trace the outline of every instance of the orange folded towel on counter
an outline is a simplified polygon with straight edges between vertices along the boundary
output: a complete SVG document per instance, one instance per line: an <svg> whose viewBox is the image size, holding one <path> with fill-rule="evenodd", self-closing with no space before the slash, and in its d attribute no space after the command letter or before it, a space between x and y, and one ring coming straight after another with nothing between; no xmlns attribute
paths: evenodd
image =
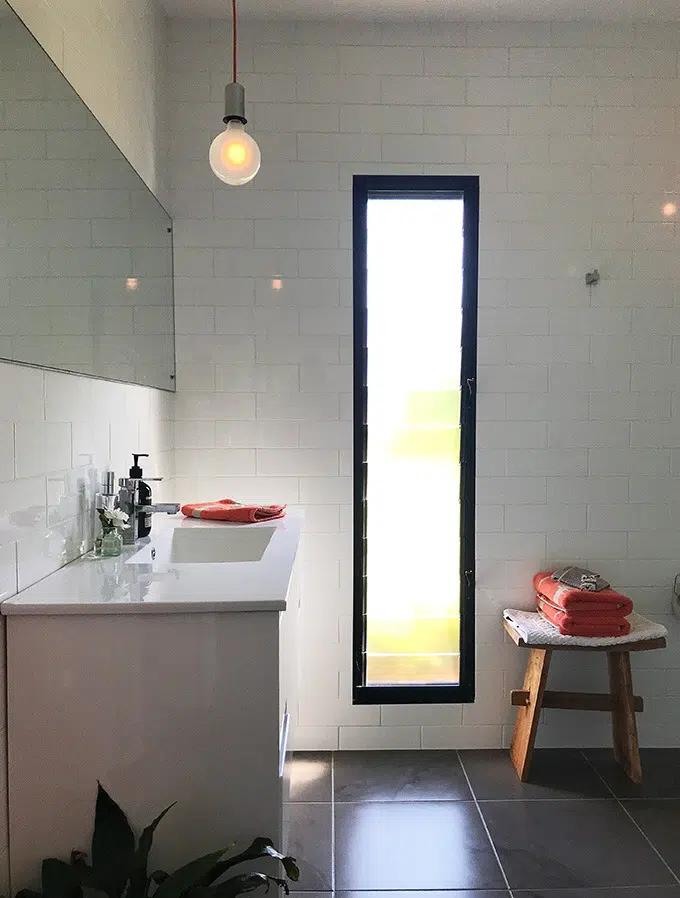
<svg viewBox="0 0 680 898"><path fill-rule="evenodd" d="M630 624L626 617L622 615L591 612L576 614L568 614L547 601L542 595L536 595L537 608L542 617L556 627L562 635L573 636L610 637L627 635L630 631Z"/></svg>
<svg viewBox="0 0 680 898"><path fill-rule="evenodd" d="M223 499L213 502L182 505L181 511L186 517L245 524L256 523L276 519L285 516L286 510L286 505L246 505L239 503L232 499Z"/></svg>
<svg viewBox="0 0 680 898"><path fill-rule="evenodd" d="M552 579L552 572L541 572L534 576L533 583L535 591L546 598L555 606L569 614L573 612L590 612L596 614L626 616L633 611L633 603L628 597L610 588L600 590L596 592L583 590L565 585Z"/></svg>

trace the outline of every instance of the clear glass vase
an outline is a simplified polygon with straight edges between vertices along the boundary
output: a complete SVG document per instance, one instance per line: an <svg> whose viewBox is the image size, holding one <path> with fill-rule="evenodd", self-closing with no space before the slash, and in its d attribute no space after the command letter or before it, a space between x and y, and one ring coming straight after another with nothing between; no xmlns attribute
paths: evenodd
<svg viewBox="0 0 680 898"><path fill-rule="evenodd" d="M121 554L123 542L122 537L117 530L113 530L102 535L101 542L101 557L115 557Z"/></svg>

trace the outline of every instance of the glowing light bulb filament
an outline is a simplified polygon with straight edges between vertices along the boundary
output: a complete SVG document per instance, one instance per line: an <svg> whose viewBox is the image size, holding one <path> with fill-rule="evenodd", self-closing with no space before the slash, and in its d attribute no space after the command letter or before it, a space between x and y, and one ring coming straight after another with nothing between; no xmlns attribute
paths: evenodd
<svg viewBox="0 0 680 898"><path fill-rule="evenodd" d="M225 147L224 152L226 164L230 164L240 166L244 164L247 158L247 150L242 144L235 142L230 142Z"/></svg>

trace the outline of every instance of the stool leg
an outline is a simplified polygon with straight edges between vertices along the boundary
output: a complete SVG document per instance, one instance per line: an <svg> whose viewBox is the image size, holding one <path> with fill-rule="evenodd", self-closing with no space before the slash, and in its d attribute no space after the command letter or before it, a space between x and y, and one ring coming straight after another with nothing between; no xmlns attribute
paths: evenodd
<svg viewBox="0 0 680 898"><path fill-rule="evenodd" d="M633 782L642 782L642 774L634 705L634 699L629 652L607 652L608 661L611 699L612 699L612 727L615 758Z"/></svg>
<svg viewBox="0 0 680 898"><path fill-rule="evenodd" d="M529 700L527 705L518 709L510 752L511 758L521 781L526 781L528 778L534 745L548 673L552 650L548 649L531 649L526 668L523 690L529 692Z"/></svg>

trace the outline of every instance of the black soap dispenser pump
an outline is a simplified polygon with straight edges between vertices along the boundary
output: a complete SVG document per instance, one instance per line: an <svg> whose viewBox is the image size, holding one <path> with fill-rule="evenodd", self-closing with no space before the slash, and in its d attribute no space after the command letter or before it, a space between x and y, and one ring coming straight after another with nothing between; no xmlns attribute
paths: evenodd
<svg viewBox="0 0 680 898"><path fill-rule="evenodd" d="M141 506L150 506L152 503L152 492L150 487L146 482L142 480L143 475L143 471L138 462L140 457L149 457L149 453L137 453L133 455L133 465L129 470L129 477L138 481L137 488L138 504ZM151 513L142 511L137 513L137 538L148 537L151 531L152 517Z"/></svg>

